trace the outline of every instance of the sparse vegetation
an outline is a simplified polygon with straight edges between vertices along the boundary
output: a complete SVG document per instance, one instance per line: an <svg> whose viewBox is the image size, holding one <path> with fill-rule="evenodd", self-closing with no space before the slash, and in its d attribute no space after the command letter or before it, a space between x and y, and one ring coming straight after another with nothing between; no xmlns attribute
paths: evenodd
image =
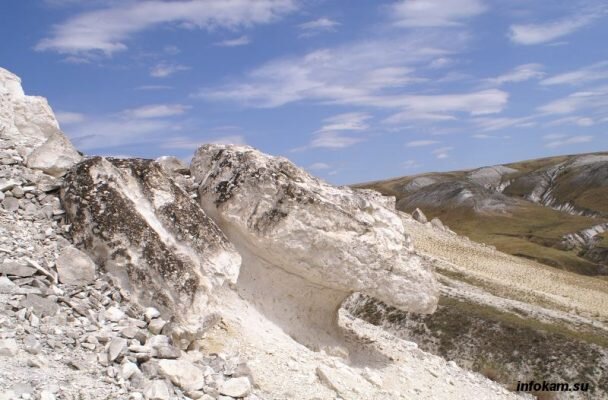
<svg viewBox="0 0 608 400"><path fill-rule="evenodd" d="M476 241L490 244L504 252L543 263L552 267L587 275L605 275L608 269L601 267L604 253L591 253L581 252L577 249L566 249L560 243L563 236L608 221L608 190L605 163L600 163L569 167L552 183L551 195L558 205L570 204L578 211L590 215L582 216L556 210L545 205L526 200L541 179L547 179L547 171L561 163L574 161L574 156L562 156L521 162L504 165L517 171L507 173L501 178L503 182L509 182L502 197L505 206L503 211L485 211L477 209L478 203L488 199L496 200L496 192L478 186L479 191L474 191L475 206L469 203L463 205L455 201L457 189L446 191L434 185L416 189L406 189L418 176L406 177L385 181L363 184L358 186L377 190L386 195L396 196L398 209L410 213L419 206L429 219L438 217L453 230ZM445 173L427 174L422 175L438 181L460 182L470 186L469 170ZM608 239L603 237L600 246L608 247ZM608 153L596 153L589 156L600 156ZM424 192L424 196L418 196L418 192ZM448 195L453 197L440 198Z"/></svg>

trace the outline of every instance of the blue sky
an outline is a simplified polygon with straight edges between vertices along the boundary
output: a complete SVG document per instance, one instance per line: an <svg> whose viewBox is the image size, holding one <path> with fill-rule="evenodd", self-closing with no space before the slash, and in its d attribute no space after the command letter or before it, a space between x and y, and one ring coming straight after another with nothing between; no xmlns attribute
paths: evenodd
<svg viewBox="0 0 608 400"><path fill-rule="evenodd" d="M282 155L333 183L352 183L431 171L462 169L552 155L608 150L608 4L603 0L348 0L149 0L31 0L3 2L0 6L0 65L21 76L27 93L47 96L63 128L79 149L89 154L153 157L169 154L188 159L199 144L211 142L245 143L271 154Z"/></svg>

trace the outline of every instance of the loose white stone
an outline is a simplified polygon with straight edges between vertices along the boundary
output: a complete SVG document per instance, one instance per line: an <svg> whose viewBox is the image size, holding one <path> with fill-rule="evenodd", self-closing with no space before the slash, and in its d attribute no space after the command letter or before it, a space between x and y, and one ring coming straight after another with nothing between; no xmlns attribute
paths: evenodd
<svg viewBox="0 0 608 400"><path fill-rule="evenodd" d="M63 247L59 256L56 261L56 266L60 283L78 286L83 286L92 283L95 278L95 265L88 255L72 246Z"/></svg>
<svg viewBox="0 0 608 400"><path fill-rule="evenodd" d="M164 381L160 380L155 380L148 383L144 388L143 394L146 400L171 400L171 395L169 389Z"/></svg>
<svg viewBox="0 0 608 400"><path fill-rule="evenodd" d="M238 378L233 378L226 381L220 388L220 393L228 396L235 397L244 397L248 395L251 389L251 383L248 377L240 377Z"/></svg>
<svg viewBox="0 0 608 400"><path fill-rule="evenodd" d="M8 339L0 339L0 356L9 357L16 355L18 351L18 347L17 343L14 339L10 338Z"/></svg>
<svg viewBox="0 0 608 400"><path fill-rule="evenodd" d="M40 400L54 400L56 399L55 395L51 392L46 390L43 390L40 394Z"/></svg>
<svg viewBox="0 0 608 400"><path fill-rule="evenodd" d="M159 372L170 380L174 384L187 391L194 390L199 390L203 388L205 383L204 375L202 370L194 364L185 360L169 360L163 359L158 362Z"/></svg>
<svg viewBox="0 0 608 400"><path fill-rule="evenodd" d="M160 311L153 307L149 307L144 310L144 315L145 319L149 321L156 318L159 318L161 314L160 315Z"/></svg>
<svg viewBox="0 0 608 400"><path fill-rule="evenodd" d="M124 312L118 308L116 307L109 307L104 313L104 317L108 320L113 322L117 322L125 318L126 316Z"/></svg>
<svg viewBox="0 0 608 400"><path fill-rule="evenodd" d="M122 364L121 371L122 378L126 380L130 379L132 376L140 371L136 364L131 362L126 362Z"/></svg>
<svg viewBox="0 0 608 400"><path fill-rule="evenodd" d="M128 343L126 339L122 338L114 338L110 343L108 350L108 358L111 363L115 360L127 350Z"/></svg>
<svg viewBox="0 0 608 400"><path fill-rule="evenodd" d="M158 335L166 324L166 323L167 322L160 318L156 318L149 322L148 328L153 335Z"/></svg>

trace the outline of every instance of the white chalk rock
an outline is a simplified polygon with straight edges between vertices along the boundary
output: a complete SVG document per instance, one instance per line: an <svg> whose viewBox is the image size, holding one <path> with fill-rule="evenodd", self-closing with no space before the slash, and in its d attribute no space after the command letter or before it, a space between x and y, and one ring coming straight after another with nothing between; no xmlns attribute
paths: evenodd
<svg viewBox="0 0 608 400"><path fill-rule="evenodd" d="M217 223L243 256L243 263L238 285L242 295L280 323L295 338L309 343L318 337L318 332L312 332L307 328L316 326L327 331L334 322L340 303L353 292L361 292L404 310L426 313L435 311L438 295L436 281L429 266L411 252L404 227L398 214L390 208L390 202L375 200L373 196L344 187L335 187L311 176L284 158L272 157L246 146L206 145L198 149L191 163L191 172L199 184L199 196L202 207Z"/></svg>
<svg viewBox="0 0 608 400"><path fill-rule="evenodd" d="M235 398L239 398L247 396L251 390L251 383L248 377L239 377L237 378L232 378L223 383L219 390L221 394Z"/></svg>
<svg viewBox="0 0 608 400"><path fill-rule="evenodd" d="M236 282L240 266L240 256L217 226L188 194L174 183L154 161L138 159L109 159L94 157L81 162L66 175L61 195L68 219L72 225L71 233L74 241L85 250L102 270L112 276L115 282L143 305L156 307L161 313L176 317L178 322L197 325L204 320L209 299L215 289L224 285Z"/></svg>
<svg viewBox="0 0 608 400"><path fill-rule="evenodd" d="M21 86L21 78L0 67L0 137L14 145L18 152L26 161L27 166L34 169L38 169L55 176L63 175L67 169L83 158L61 131L56 118L46 99L35 96L26 96Z"/></svg>
<svg viewBox="0 0 608 400"><path fill-rule="evenodd" d="M78 286L84 286L94 281L95 277L95 265L88 255L72 246L66 246L61 251L59 256L56 261L56 266L60 283Z"/></svg>
<svg viewBox="0 0 608 400"><path fill-rule="evenodd" d="M168 174L172 176L178 174L182 174L189 173L189 169L188 165L181 160L176 157L172 156L163 156L156 159L155 162L160 165L161 169Z"/></svg>
<svg viewBox="0 0 608 400"><path fill-rule="evenodd" d="M194 390L199 390L203 388L205 384L204 374L202 370L194 364L185 360L171 360L163 359L158 362L159 373L167 378L175 385L187 391Z"/></svg>
<svg viewBox="0 0 608 400"><path fill-rule="evenodd" d="M170 395L169 389L167 385L164 381L160 380L156 380L149 382L145 385L143 394L146 400L170 400L172 397L172 392Z"/></svg>

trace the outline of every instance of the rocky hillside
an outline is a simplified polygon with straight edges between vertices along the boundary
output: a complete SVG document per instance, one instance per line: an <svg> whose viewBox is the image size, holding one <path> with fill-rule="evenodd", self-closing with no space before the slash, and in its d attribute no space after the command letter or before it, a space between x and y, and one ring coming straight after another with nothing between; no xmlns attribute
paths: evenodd
<svg viewBox="0 0 608 400"><path fill-rule="evenodd" d="M417 207L430 218L438 217L460 235L465 235L476 241L488 243L507 253L535 260L554 267L588 275L608 275L608 250L606 246L604 233L608 227L608 152L555 157L481 168L475 170L425 174L360 185L397 197L397 209L406 212L413 212Z"/></svg>
<svg viewBox="0 0 608 400"><path fill-rule="evenodd" d="M404 223L417 251L433 263L440 283L441 295L437 311L431 315L423 316L397 310L377 300L362 296L349 300L348 308L350 312L403 338L414 341L424 350L455 361L511 388L515 382L542 378L549 381L591 382L595 392L582 398L602 398L608 395L608 321L605 308L608 304L606 280L608 247L607 236L608 153L597 153L544 159L456 172L426 174L358 185L397 197L397 209L404 211ZM539 398L571 398L574 394L538 393Z"/></svg>
<svg viewBox="0 0 608 400"><path fill-rule="evenodd" d="M17 76L0 68L0 399L149 399L249 399L513 399L523 397L490 380L445 359L420 350L418 345L355 317L341 306L355 295L375 300L400 312L420 314L435 312L440 292L432 262L413 246L401 214L394 209L394 201L375 192L333 187L303 172L286 159L269 156L249 147L206 145L197 151L189 168L170 156L155 160L82 157L62 133L46 100L25 95Z"/></svg>

